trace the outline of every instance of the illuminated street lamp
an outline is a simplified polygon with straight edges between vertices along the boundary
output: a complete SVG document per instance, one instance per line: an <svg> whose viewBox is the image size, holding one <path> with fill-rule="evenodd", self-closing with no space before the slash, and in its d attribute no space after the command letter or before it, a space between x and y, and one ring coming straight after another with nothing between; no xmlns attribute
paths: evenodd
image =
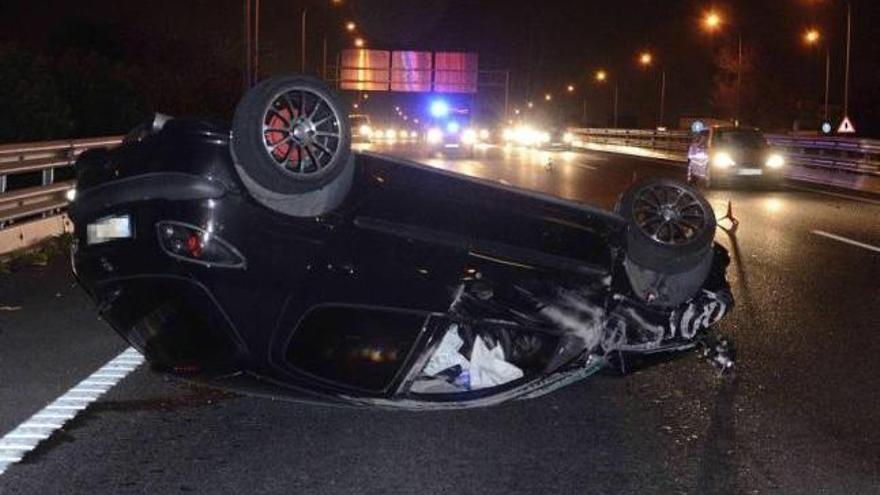
<svg viewBox="0 0 880 495"><path fill-rule="evenodd" d="M721 16L717 12L713 11L708 11L703 20L703 25L705 29L711 32L716 31L722 26L723 20Z"/></svg>
<svg viewBox="0 0 880 495"><path fill-rule="evenodd" d="M552 99L552 95L550 93L546 93L544 96L545 101L551 101Z"/></svg>
<svg viewBox="0 0 880 495"><path fill-rule="evenodd" d="M653 61L653 57L651 53L649 52L644 52L640 54L639 59L639 63L644 66L646 66L646 67L651 65Z"/></svg>
<svg viewBox="0 0 880 495"><path fill-rule="evenodd" d="M818 43L821 38L821 34L818 30L813 28L814 29L808 29L804 34L804 41L809 45L814 45Z"/></svg>
<svg viewBox="0 0 880 495"><path fill-rule="evenodd" d="M520 110L521 109L517 108L514 111L515 115L519 115L520 114Z"/></svg>
<svg viewBox="0 0 880 495"><path fill-rule="evenodd" d="M354 43L355 47L362 48L365 44L364 40L361 38L356 38L354 41Z"/></svg>
<svg viewBox="0 0 880 495"><path fill-rule="evenodd" d="M529 101L527 104L528 108L532 109L534 105L533 102Z"/></svg>
<svg viewBox="0 0 880 495"><path fill-rule="evenodd" d="M607 78L607 72L604 70L598 70L595 75L595 79L599 82L604 82Z"/></svg>
<svg viewBox="0 0 880 495"><path fill-rule="evenodd" d="M575 88L574 85L570 84L568 84L566 90L570 93L574 92Z"/></svg>
<svg viewBox="0 0 880 495"><path fill-rule="evenodd" d="M346 30L350 32L352 32L356 29L356 25L354 22L350 21L348 21L345 25Z"/></svg>

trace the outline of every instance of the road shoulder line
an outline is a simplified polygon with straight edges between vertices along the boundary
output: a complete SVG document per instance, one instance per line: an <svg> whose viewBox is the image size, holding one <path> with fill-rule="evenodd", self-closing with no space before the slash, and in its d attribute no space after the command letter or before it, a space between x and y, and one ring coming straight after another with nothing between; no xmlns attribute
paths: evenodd
<svg viewBox="0 0 880 495"><path fill-rule="evenodd" d="M20 461L41 442L49 437L57 430L63 427L64 423L72 419L125 377L136 369L145 361L144 357L133 348L129 347L116 357L29 418L0 439L0 476L12 465ZM39 421L46 418L55 419L51 423Z"/></svg>

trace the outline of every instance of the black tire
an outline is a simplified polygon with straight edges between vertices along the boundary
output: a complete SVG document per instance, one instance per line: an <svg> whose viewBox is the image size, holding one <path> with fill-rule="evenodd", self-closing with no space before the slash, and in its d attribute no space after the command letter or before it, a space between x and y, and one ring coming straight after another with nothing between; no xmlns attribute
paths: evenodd
<svg viewBox="0 0 880 495"><path fill-rule="evenodd" d="M259 200L268 197L274 201L286 195L297 195L321 190L337 180L352 163L350 124L340 99L325 83L313 77L298 75L285 75L267 79L249 90L239 102L233 119L231 149L237 171L253 196Z"/></svg>
<svg viewBox="0 0 880 495"><path fill-rule="evenodd" d="M666 179L647 179L636 183L622 195L615 210L627 220L625 268L632 286L637 295L647 302L665 306L674 306L683 302L693 295L707 278L711 263L711 249L716 227L715 215L710 205L695 188L677 181Z"/></svg>

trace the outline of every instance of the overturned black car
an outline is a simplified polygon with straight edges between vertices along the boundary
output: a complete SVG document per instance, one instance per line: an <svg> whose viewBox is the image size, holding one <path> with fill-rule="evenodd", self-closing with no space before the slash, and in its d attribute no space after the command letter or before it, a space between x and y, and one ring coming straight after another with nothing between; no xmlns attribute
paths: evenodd
<svg viewBox="0 0 880 495"><path fill-rule="evenodd" d="M243 96L231 127L212 121L159 118L132 131L119 148L87 151L77 160L78 191L69 211L77 226L73 254L74 272L108 323L161 370L232 387L264 391L301 400L419 409L472 407L537 396L606 368L625 371L702 347L722 368L730 365L725 344L707 330L733 307L726 279L727 253L713 242L716 225L711 207L692 187L665 179L637 183L621 196L615 213L380 155L351 153L351 128L338 97L321 82L301 75L268 79Z"/></svg>

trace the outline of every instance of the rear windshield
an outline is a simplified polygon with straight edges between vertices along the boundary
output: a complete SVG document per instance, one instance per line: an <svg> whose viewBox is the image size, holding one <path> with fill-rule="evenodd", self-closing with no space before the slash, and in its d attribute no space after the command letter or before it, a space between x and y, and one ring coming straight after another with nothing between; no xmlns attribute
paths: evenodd
<svg viewBox="0 0 880 495"><path fill-rule="evenodd" d="M763 148L767 143L765 138L761 132L753 130L731 130L729 131L719 131L716 137L718 145L742 148Z"/></svg>

